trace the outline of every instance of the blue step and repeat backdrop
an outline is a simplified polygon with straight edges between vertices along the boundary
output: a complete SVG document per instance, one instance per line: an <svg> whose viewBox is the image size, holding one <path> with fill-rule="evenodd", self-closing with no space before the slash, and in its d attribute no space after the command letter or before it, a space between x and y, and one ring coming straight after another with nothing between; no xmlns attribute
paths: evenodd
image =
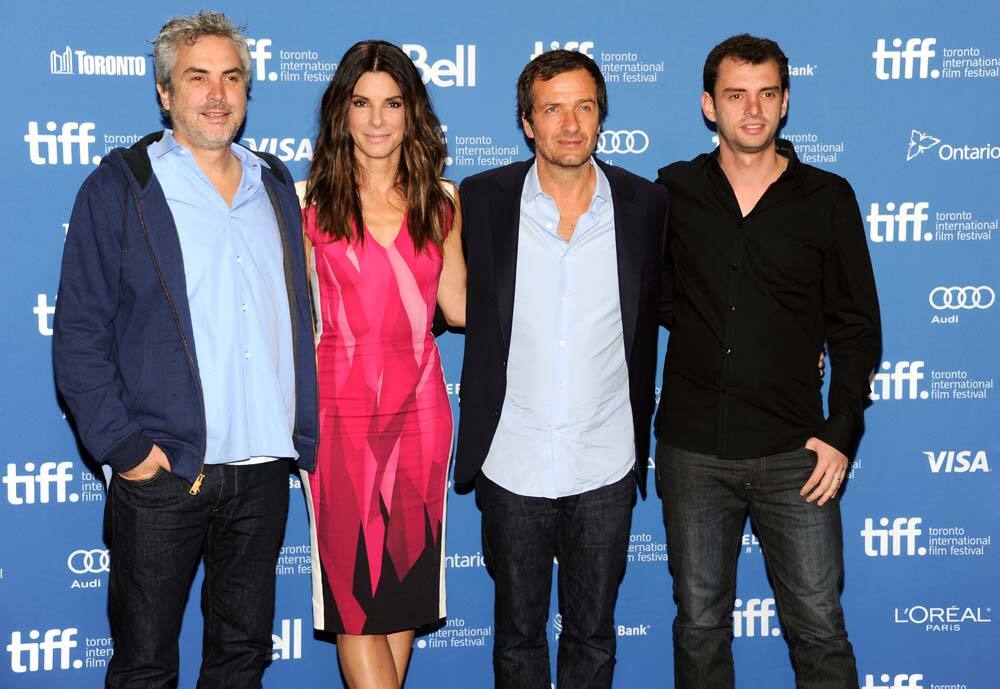
<svg viewBox="0 0 1000 689"><path fill-rule="evenodd" d="M598 154L648 178L662 165L712 149L714 141L699 112L701 67L708 50L725 36L745 31L778 39L792 61L791 107L784 133L805 161L843 175L854 184L866 225L883 307L885 357L873 380L867 430L843 499L847 618L864 689L993 689L999 685L998 552L991 539L1000 535L997 362L1000 219L1000 6L986 0L951 3L887 0L816 3L782 0L761 4L579 1L575 6L515 0L498 4L384 1L376 6L344 2L232 0L215 5L245 27L252 51L253 85L243 143L279 155L301 180L311 160L319 97L345 49L358 39L380 37L403 46L427 81L450 149L447 175L454 180L531 155L515 121L515 79L525 63L540 51L562 46L594 57L609 82L610 109ZM3 274L0 493L0 687L99 687L112 649L106 616L107 552L102 541L103 480L98 469L84 463L51 381L50 345L60 258L75 191L105 153L160 127L148 42L168 17L202 9L194 3L71 2L4 2L2 36L5 106L0 109ZM478 513L471 495L449 495L447 538L448 624L416 639L408 687L479 689L491 687L491 582L482 564ZM652 496L636 506L628 566L615 619L620 649L615 686L641 689L670 686L672 604L659 500ZM266 687L340 687L334 646L312 637L309 541L301 487L294 477L286 540L278 566L278 601ZM744 534L733 626L739 686L755 689L794 686L789 659L756 537ZM199 660L201 629L196 581L181 638L183 687L193 687ZM456 415L462 338L448 334L439 340ZM553 606L548 639L555 644L562 624Z"/></svg>

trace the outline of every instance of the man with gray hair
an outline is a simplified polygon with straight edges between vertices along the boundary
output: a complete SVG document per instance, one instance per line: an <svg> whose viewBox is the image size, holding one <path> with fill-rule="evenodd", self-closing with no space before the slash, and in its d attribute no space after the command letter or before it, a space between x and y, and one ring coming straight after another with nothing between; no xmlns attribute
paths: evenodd
<svg viewBox="0 0 1000 689"><path fill-rule="evenodd" d="M249 51L240 30L219 13L203 12L167 22L154 43L156 85L162 109L173 127L149 135L130 148L112 150L84 183L76 199L64 252L53 343L56 381L87 452L112 469L104 525L110 550L109 615L116 650L108 666L106 687L176 687L178 671L178 634L189 589L200 560L206 562L201 604L205 623L199 687L258 687L271 650L276 563L287 515L289 459L308 470L313 469L317 411L311 313L297 199L288 170L274 157L233 144L245 116L250 76Z"/></svg>

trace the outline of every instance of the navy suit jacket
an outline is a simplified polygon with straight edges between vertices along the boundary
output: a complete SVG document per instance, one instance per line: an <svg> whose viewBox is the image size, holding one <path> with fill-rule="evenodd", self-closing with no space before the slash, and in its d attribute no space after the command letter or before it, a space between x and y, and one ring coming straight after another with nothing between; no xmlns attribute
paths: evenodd
<svg viewBox="0 0 1000 689"><path fill-rule="evenodd" d="M459 491L469 490L489 451L501 414L506 392L506 368L509 351L514 304L521 192L533 159L491 170L466 178L460 188L463 219L463 246L468 269L468 291L464 357L460 391L461 410L456 455L455 480ZM644 492L654 400L658 322L663 275L668 195L665 189L624 170L598 161L610 184L613 199L619 291L636 455L635 474L640 490ZM577 371L574 375L587 375L587 371Z"/></svg>

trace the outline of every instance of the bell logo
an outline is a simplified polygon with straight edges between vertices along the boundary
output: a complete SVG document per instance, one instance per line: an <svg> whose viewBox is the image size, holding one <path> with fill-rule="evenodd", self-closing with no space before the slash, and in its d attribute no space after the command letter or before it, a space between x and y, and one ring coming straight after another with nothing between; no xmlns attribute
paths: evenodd
<svg viewBox="0 0 1000 689"><path fill-rule="evenodd" d="M887 673L882 673L879 679L880 683L876 684L874 676L870 674L865 674L865 681L861 689L925 689L922 683L924 678L922 674L898 674L891 676Z"/></svg>
<svg viewBox="0 0 1000 689"><path fill-rule="evenodd" d="M865 218L869 226L869 235L872 243L893 242L905 242L909 240L916 242L934 239L932 233L923 231L924 223L929 220L928 210L930 204L926 202L903 202L898 205L889 201L885 206L885 212L880 212L880 203L871 203L869 214Z"/></svg>
<svg viewBox="0 0 1000 689"><path fill-rule="evenodd" d="M38 630L30 630L27 635L29 641L24 641L21 631L12 631L7 649L10 654L10 669L16 673L58 670L83 667L83 662L79 659L73 659L71 652L79 643L73 638L78 632L78 628L67 628L65 629L49 629L42 633ZM58 666L55 658L58 652Z"/></svg>
<svg viewBox="0 0 1000 689"><path fill-rule="evenodd" d="M302 618L294 619L282 619L281 624L281 634L272 634L273 649L272 661L302 659Z"/></svg>
<svg viewBox="0 0 1000 689"><path fill-rule="evenodd" d="M973 452L968 450L960 451L949 450L951 451L924 451L923 453L928 459L931 473L961 473L990 472L987 453L984 449Z"/></svg>
<svg viewBox="0 0 1000 689"><path fill-rule="evenodd" d="M924 556L927 552L927 548L923 546L917 547L917 537L921 535L922 531L919 527L923 520L919 517L897 517L892 520L891 527L889 518L884 517L879 520L880 528L875 528L873 518L866 518L860 534L863 539L865 555L869 557L902 556Z"/></svg>
<svg viewBox="0 0 1000 689"><path fill-rule="evenodd" d="M569 51L579 52L593 59L594 42L590 41L584 41L580 42L574 41L568 41L561 44L556 41L549 42L547 47L544 41L535 41L534 46L534 51L528 59L533 60L540 55L551 50L557 50L561 49Z"/></svg>
<svg viewBox="0 0 1000 689"><path fill-rule="evenodd" d="M96 142L96 137L91 134L96 127L94 122L66 122L59 125L53 121L46 122L45 129L49 134L40 134L38 121L28 121L28 133L22 138L28 145L29 161L35 165L72 165L75 158L79 165L99 164L100 156L90 156L90 145ZM54 133L58 128L61 133Z"/></svg>
<svg viewBox="0 0 1000 689"><path fill-rule="evenodd" d="M402 49L412 60L420 73L422 79L425 84L430 83L439 87L476 87L476 45L456 45L455 50L455 60L441 59L429 64L427 47L417 44L402 44Z"/></svg>
<svg viewBox="0 0 1000 689"><path fill-rule="evenodd" d="M940 69L930 69L931 60L936 54L932 47L938 42L935 38L909 38L904 44L902 38L894 38L891 42L893 49L887 49L886 39L878 39L872 57L875 62L875 75L880 80L914 79L914 66L917 66L917 78L922 79L930 78L937 79L940 75Z"/></svg>
<svg viewBox="0 0 1000 689"><path fill-rule="evenodd" d="M925 390L920 390L919 381L924 380L924 374L921 370L926 362L920 361L897 361L894 366L889 360L881 363L881 372L874 374L871 385L870 399L874 401L882 400L925 399L929 398L929 392Z"/></svg>
<svg viewBox="0 0 1000 689"><path fill-rule="evenodd" d="M55 502L60 503L70 502L74 503L80 501L77 493L68 494L67 487L74 477L70 470L74 464L70 461L48 461L36 466L32 461L23 465L24 474L18 472L18 464L8 463L5 473L0 480L6 487L7 502L12 505L48 503L52 500L52 486L55 485Z"/></svg>
<svg viewBox="0 0 1000 689"><path fill-rule="evenodd" d="M760 599L756 598L747 599L745 603L738 597L734 603L734 610L732 614L734 637L778 637L781 633L780 628L774 623L776 616L775 600L771 598Z"/></svg>

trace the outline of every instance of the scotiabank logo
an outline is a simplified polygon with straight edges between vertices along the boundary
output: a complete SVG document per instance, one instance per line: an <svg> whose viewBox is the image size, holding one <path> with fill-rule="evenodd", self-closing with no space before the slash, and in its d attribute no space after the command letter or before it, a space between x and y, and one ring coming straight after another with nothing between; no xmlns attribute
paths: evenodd
<svg viewBox="0 0 1000 689"><path fill-rule="evenodd" d="M879 677L877 684L874 675L866 674L864 683L861 689L924 689L923 681L924 677L922 674L899 674L891 675L887 673L883 673Z"/></svg>
<svg viewBox="0 0 1000 689"><path fill-rule="evenodd" d="M444 88L451 87L476 87L476 74L477 46L473 44L465 45L456 45L454 60L443 58L430 62L428 48L419 44L402 44L401 49L409 55L420 73L424 83Z"/></svg>
<svg viewBox="0 0 1000 689"><path fill-rule="evenodd" d="M83 667L83 660L72 658L72 650L78 646L78 642L73 638L78 634L78 628L40 630L32 629L25 635L20 631L12 631L6 648L10 655L10 669L16 673L58 670Z"/></svg>

